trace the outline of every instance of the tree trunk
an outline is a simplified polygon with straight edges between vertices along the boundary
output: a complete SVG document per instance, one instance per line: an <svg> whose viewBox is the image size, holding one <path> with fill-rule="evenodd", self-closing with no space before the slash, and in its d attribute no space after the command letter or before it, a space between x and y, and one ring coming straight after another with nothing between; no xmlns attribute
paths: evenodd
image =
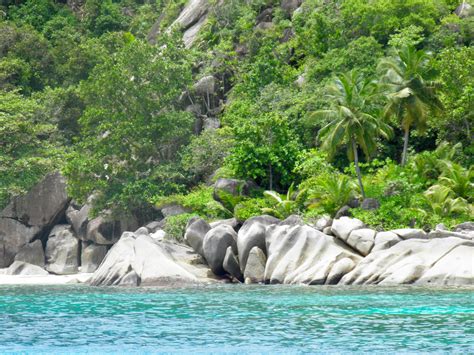
<svg viewBox="0 0 474 355"><path fill-rule="evenodd" d="M405 130L404 135L404 142L403 151L402 155L401 166L405 166L407 159L407 153L409 137L409 128Z"/></svg>
<svg viewBox="0 0 474 355"><path fill-rule="evenodd" d="M359 166L358 155L357 147L356 143L354 139L352 139L352 145L354 157L354 162L357 176L361 192L363 199L365 199L366 198L365 191L363 186L361 174Z"/></svg>
<svg viewBox="0 0 474 355"><path fill-rule="evenodd" d="M272 191L273 189L273 175L272 166L273 165L269 164L269 190Z"/></svg>

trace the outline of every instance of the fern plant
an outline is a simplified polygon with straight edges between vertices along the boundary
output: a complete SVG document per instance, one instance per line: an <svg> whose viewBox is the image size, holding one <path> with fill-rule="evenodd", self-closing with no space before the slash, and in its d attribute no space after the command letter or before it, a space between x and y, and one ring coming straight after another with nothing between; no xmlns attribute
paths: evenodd
<svg viewBox="0 0 474 355"><path fill-rule="evenodd" d="M472 207L466 200L460 197L454 197L454 193L453 190L446 186L442 185L434 185L427 190L424 194L427 201L433 212L437 215L446 217L455 214L473 214Z"/></svg>
<svg viewBox="0 0 474 355"><path fill-rule="evenodd" d="M473 167L466 169L460 165L455 163L449 162L444 162L441 175L439 178L439 183L451 189L456 195L465 199L471 202L474 200L474 171Z"/></svg>
<svg viewBox="0 0 474 355"><path fill-rule="evenodd" d="M286 194L281 194L275 191L265 191L264 194L274 205L273 207L269 208L262 208L262 213L269 214L281 219L284 219L293 214L298 212L299 208L302 204L306 190L295 191L294 184L293 182L288 190Z"/></svg>
<svg viewBox="0 0 474 355"><path fill-rule="evenodd" d="M357 184L346 175L340 174L324 174L316 178L312 187L308 191L308 209L313 209L322 208L326 212L334 215L336 211L345 205L356 196Z"/></svg>

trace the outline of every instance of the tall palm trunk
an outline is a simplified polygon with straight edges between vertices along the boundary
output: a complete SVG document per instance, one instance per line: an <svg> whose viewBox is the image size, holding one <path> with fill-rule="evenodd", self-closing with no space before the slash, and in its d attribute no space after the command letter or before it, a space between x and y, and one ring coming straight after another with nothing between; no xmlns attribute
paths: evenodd
<svg viewBox="0 0 474 355"><path fill-rule="evenodd" d="M407 159L407 155L409 136L409 128L406 128L404 134L404 143L402 155L401 165L404 166L405 166Z"/></svg>
<svg viewBox="0 0 474 355"><path fill-rule="evenodd" d="M363 199L365 199L366 198L365 191L363 186L361 174L359 166L358 154L356 142L355 141L353 137L352 139L352 145L354 157L354 162L358 181Z"/></svg>

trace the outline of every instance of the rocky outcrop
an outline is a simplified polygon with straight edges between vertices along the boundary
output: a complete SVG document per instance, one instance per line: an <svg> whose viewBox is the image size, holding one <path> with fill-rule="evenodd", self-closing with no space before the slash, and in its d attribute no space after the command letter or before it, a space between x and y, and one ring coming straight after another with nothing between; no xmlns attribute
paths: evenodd
<svg viewBox="0 0 474 355"><path fill-rule="evenodd" d="M248 219L239 230L237 238L237 243L238 255L240 263L241 271L244 272L246 265L248 256L252 248L257 247L261 249L266 254L266 240L265 242L266 228L269 226L280 222L277 218L270 216L263 215Z"/></svg>
<svg viewBox="0 0 474 355"><path fill-rule="evenodd" d="M212 271L217 275L224 275L225 271L223 267L223 264L227 249L229 247L231 247L235 254L237 251L236 243L237 235L233 228L227 225L221 225L210 230L205 236L203 242L203 254Z"/></svg>
<svg viewBox="0 0 474 355"><path fill-rule="evenodd" d="M203 250L203 244L204 238L209 231L211 230L211 226L207 222L200 218L192 218L188 223L184 237L185 242L192 247L195 252L204 257Z"/></svg>
<svg viewBox="0 0 474 355"><path fill-rule="evenodd" d="M204 265L195 263L197 255L189 247L169 242L158 242L146 235L137 236L130 232L125 232L117 243L111 248L106 257L91 279L91 285L119 285L126 286L149 285L163 285L168 286L209 282L213 281L208 275L208 268Z"/></svg>
<svg viewBox="0 0 474 355"><path fill-rule="evenodd" d="M74 274L78 272L79 260L79 240L75 238L69 225L57 225L51 232L48 238L45 251L46 259L46 270L52 273L60 275Z"/></svg>
<svg viewBox="0 0 474 355"><path fill-rule="evenodd" d="M269 227L266 232L266 246L268 259L265 270L265 281L269 283L300 284L336 284L343 275L349 272L362 258L346 247L343 243L308 226L282 226L274 225Z"/></svg>
<svg viewBox="0 0 474 355"><path fill-rule="evenodd" d="M207 19L207 15L210 5L209 0L189 0L188 2L178 17L174 22L171 27L179 26L183 31L183 41L186 47L186 48L190 48L194 42L200 29L205 23Z"/></svg>
<svg viewBox="0 0 474 355"><path fill-rule="evenodd" d="M365 285L372 284L388 285L415 284L460 285L472 285L474 281L474 270L473 266L474 254L474 242L458 238L450 237L448 238L428 240L415 238L401 241L389 249L373 252L359 263L353 270L342 278L341 284Z"/></svg>
<svg viewBox="0 0 474 355"><path fill-rule="evenodd" d="M267 259L264 253L261 249L257 247L253 247L250 251L247 261L244 273L244 279L246 284L257 283L263 283L265 279L265 268Z"/></svg>
<svg viewBox="0 0 474 355"><path fill-rule="evenodd" d="M64 214L69 199L66 192L66 186L64 178L58 173L54 173L47 176L27 193L21 196L15 197L5 209L0 214L0 268L9 266L13 261L15 256L22 247L48 231Z"/></svg>
<svg viewBox="0 0 474 355"><path fill-rule="evenodd" d="M21 261L30 264L38 266L44 269L45 265L45 255L42 244L40 240L33 241L35 242L24 245L16 255L14 261Z"/></svg>

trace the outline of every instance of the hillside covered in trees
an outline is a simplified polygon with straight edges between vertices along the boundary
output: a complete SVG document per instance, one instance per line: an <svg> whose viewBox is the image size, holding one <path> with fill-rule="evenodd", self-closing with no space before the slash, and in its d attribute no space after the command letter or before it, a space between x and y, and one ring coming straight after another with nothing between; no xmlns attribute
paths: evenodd
<svg viewBox="0 0 474 355"><path fill-rule="evenodd" d="M133 214L142 221L152 220L161 206L177 203L189 213L170 218L168 233L177 235L192 213L210 220L234 216L240 220L264 213L282 217L297 213L308 219L347 212L375 227L454 225L473 218L474 147L472 141L474 121L474 8L459 0L223 0L66 0L4 0L0 2L0 206L4 207L13 196L24 193L49 172L60 170L67 177L70 195L81 204L93 195L94 213L108 209L119 215ZM211 183L222 177L252 181L253 190L244 196L220 196L221 204L213 199Z"/></svg>

